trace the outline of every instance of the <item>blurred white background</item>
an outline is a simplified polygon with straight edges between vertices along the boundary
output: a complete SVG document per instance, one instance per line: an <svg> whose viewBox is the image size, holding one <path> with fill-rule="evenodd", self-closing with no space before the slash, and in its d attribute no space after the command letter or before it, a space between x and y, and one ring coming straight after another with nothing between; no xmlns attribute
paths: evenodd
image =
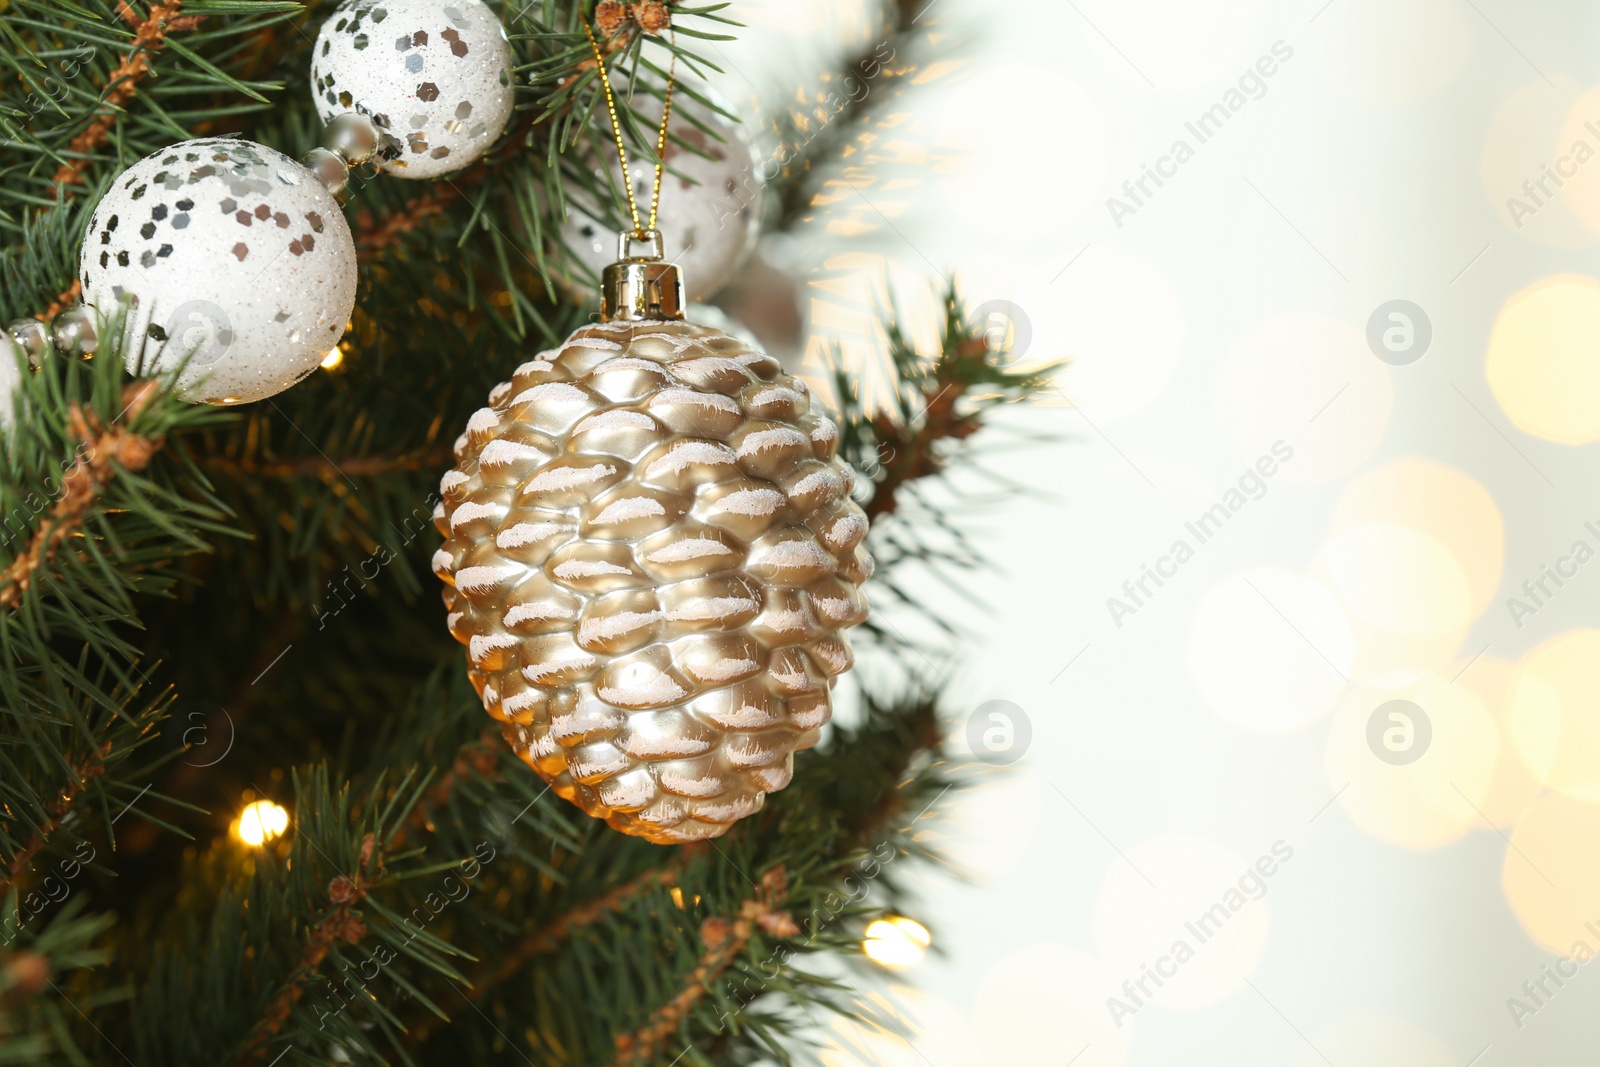
<svg viewBox="0 0 1600 1067"><path fill-rule="evenodd" d="M854 160L814 235L766 251L804 282L809 352L835 341L870 359L873 300L887 278L910 316L931 320L939 274L955 270L969 301L1012 300L1029 319L1029 359L1071 358L1049 403L1013 413L1012 424L1056 439L991 461L1038 491L974 520L997 571L977 579L992 615L962 614L970 640L949 694L960 719L992 699L1012 702L1032 723L1026 757L928 815L927 829L971 875L970 885L927 874L918 918L933 931L935 953L884 986L904 1031L831 1027L829 1064L1438 1067L1589 1064L1600 1055L1600 968L1583 962L1600 949L1600 297L1600 4L1561 0L1069 0L934 0L924 14L948 48ZM797 54L822 68L869 43L874 26L859 3L744 0L733 11L752 28L724 50L723 94L750 110L784 97ZM1221 504L1204 543L1188 526Z"/></svg>

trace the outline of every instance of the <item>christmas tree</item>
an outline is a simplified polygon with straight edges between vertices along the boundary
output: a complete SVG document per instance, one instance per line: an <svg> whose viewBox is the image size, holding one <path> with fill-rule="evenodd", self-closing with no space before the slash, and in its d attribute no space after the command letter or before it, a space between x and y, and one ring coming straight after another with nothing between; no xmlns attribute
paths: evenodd
<svg viewBox="0 0 1600 1067"><path fill-rule="evenodd" d="M322 141L324 120L310 91L319 28L342 13L382 22L383 3L292 3L279 0L0 0L0 233L4 430L0 567L0 1063L188 1064L471 1063L603 1064L788 1062L815 1010L870 1013L854 984L813 963L859 953L863 926L901 904L905 873L927 854L917 823L960 776L942 749L940 641L905 637L894 612L934 614L907 572L973 567L950 480L995 407L1039 391L1050 371L1009 366L1003 344L946 288L935 347L886 306L880 335L892 382L870 406L844 358L791 366L829 407L871 531L873 617L855 633L859 667L834 690L843 712L763 807L717 838L666 847L621 834L562 799L506 743L448 626L434 576L441 475L457 462L454 440L498 383L595 317L598 296L569 217L583 204L611 232L630 228L625 184L597 161L616 151L596 51L618 87L618 125L628 152L677 176L717 152L717 103L695 87L717 68L707 50L738 35L737 8L556 0L490 5L507 31L515 106L502 133L472 163L436 180L403 180L355 167L344 206L360 271L353 316L317 372L270 399L232 406L189 403L174 375L129 374L129 302L81 311L80 255L95 207L134 162L191 138L241 137L298 158ZM761 147L761 228L772 235L824 220L842 172L869 157L877 124L949 43L913 3L885 4L871 45L818 86L798 86L781 113L738 132ZM665 153L654 139L668 77L679 79L681 116ZM684 179L673 195L711 195Z"/></svg>

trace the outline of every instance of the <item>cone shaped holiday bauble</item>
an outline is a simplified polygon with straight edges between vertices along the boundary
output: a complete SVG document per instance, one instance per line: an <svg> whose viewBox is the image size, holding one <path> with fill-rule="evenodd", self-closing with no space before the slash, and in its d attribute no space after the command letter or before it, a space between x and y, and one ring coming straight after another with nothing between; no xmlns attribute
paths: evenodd
<svg viewBox="0 0 1600 1067"><path fill-rule="evenodd" d="M494 390L456 445L457 467L443 478L437 521L448 540L435 558L454 636L467 646L473 682L514 749L564 797L623 832L664 844L719 836L791 780L793 752L812 746L831 714L830 686L853 662L844 629L864 621L869 611L859 587L871 573L865 513L850 499L852 472L836 456L839 432L801 382L783 373L777 360L724 333L670 318L608 322L579 329L559 350L542 353Z"/></svg>

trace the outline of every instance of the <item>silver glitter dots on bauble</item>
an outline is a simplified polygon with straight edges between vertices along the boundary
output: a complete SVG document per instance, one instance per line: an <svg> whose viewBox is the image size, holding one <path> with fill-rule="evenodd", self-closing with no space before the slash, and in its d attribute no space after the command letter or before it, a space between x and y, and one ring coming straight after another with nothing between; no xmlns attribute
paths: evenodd
<svg viewBox="0 0 1600 1067"><path fill-rule="evenodd" d="M186 400L218 404L244 403L277 394L312 373L340 339L353 311L357 280L356 254L351 232L335 198L308 169L274 149L234 138L211 138L178 143L145 157L116 178L92 214L81 255L80 272L85 303L108 313L121 298L133 296L125 363L134 375L178 373L177 389Z"/></svg>
<svg viewBox="0 0 1600 1067"><path fill-rule="evenodd" d="M460 170L486 152L504 130L513 109L512 53L499 17L479 0L345 0L324 23L313 48L312 93L323 122L332 123L346 113L369 116L382 135L372 160L387 173L406 178L428 178ZM328 146L345 154L339 144Z"/></svg>

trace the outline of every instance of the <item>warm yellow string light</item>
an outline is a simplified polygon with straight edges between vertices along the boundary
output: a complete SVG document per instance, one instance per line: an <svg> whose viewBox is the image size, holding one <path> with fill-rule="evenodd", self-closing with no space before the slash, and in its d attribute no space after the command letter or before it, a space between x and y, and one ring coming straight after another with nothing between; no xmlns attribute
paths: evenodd
<svg viewBox="0 0 1600 1067"><path fill-rule="evenodd" d="M288 810L269 800L258 800L246 806L234 825L234 832L244 843L253 847L259 847L267 842L280 836L287 830L290 821Z"/></svg>
<svg viewBox="0 0 1600 1067"><path fill-rule="evenodd" d="M586 17L582 22L597 65L613 130L633 227L633 235L642 239L645 234L655 231L659 209L675 79L676 51L672 51L664 98L664 110L658 138L649 224L648 228L641 226L640 216L630 177L628 159L617 113L615 96L602 50Z"/></svg>
<svg viewBox="0 0 1600 1067"><path fill-rule="evenodd" d="M863 949L866 955L881 965L893 969L910 967L920 962L931 944L931 934L920 922L901 916L890 916L873 921L866 929Z"/></svg>

